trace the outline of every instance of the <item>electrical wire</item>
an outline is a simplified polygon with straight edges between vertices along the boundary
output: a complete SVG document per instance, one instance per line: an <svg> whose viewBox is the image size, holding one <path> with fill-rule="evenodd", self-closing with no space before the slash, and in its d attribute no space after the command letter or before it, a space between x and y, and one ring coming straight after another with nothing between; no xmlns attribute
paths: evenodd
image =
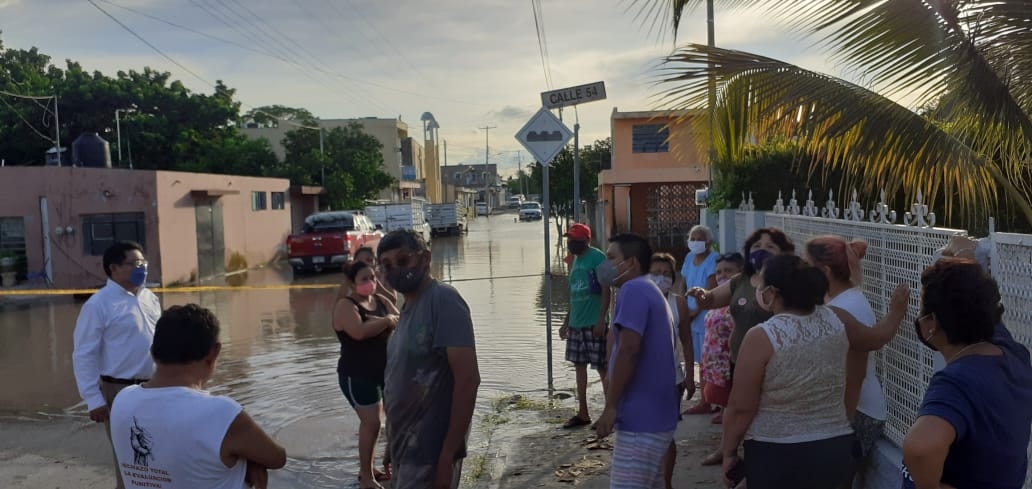
<svg viewBox="0 0 1032 489"><path fill-rule="evenodd" d="M166 25L202 36L209 39L225 43L236 47L284 62L303 69L308 69L296 61L286 57L257 49L232 40L209 34L187 26L166 20L156 16L122 5L106 0L98 0L101 2ZM488 107L495 107L494 105L474 102L405 90L377 83L351 77L319 67L311 68L321 73L333 75L339 78L358 84L362 84L374 88L427 99L438 100L451 103L471 106ZM221 22L228 27L233 28L233 26L224 22Z"/></svg>
<svg viewBox="0 0 1032 489"><path fill-rule="evenodd" d="M355 6L352 0L345 0L346 2L362 21L366 23L380 39L383 43L390 47L401 59L407 63L414 73L421 79L428 79L406 55L396 47L394 43L386 36L382 32L376 25L368 20L362 12L362 11Z"/></svg>
<svg viewBox="0 0 1032 489"><path fill-rule="evenodd" d="M551 89L553 85L547 53L547 48L544 41L543 30L543 19L540 13L540 6L538 0L531 0L535 26L543 71L547 88Z"/></svg>
<svg viewBox="0 0 1032 489"><path fill-rule="evenodd" d="M4 98L0 97L0 100L29 128L40 137L56 145L55 140L44 134L34 127L17 109ZM16 96L15 94L11 94L7 92L0 91L0 94L12 96ZM33 99L30 97L18 97L20 98Z"/></svg>

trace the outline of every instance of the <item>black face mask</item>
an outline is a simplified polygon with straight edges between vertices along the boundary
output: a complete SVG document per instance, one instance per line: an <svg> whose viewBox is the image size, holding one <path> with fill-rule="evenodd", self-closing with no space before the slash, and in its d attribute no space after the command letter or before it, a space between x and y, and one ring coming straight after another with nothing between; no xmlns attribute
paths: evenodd
<svg viewBox="0 0 1032 489"><path fill-rule="evenodd" d="M934 351L938 351L938 349L929 341L923 336L921 329L920 322L920 318L916 318L914 322L915 332L919 341L923 344L928 348Z"/></svg>
<svg viewBox="0 0 1032 489"><path fill-rule="evenodd" d="M567 249L571 254L579 256L586 251L588 247L588 243L583 241L573 240L567 240Z"/></svg>

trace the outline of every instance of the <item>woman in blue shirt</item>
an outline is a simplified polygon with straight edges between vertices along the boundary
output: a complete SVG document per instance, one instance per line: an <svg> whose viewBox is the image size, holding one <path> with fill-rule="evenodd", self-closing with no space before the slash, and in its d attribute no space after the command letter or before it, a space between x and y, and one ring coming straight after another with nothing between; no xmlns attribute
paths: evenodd
<svg viewBox="0 0 1032 489"><path fill-rule="evenodd" d="M1032 368L1028 349L1016 341L1002 323L1003 308L998 287L977 262L967 259L945 258L926 269L922 275L922 308L915 324L917 338L927 347L942 353L948 364L932 377L916 419L903 442L903 487L921 489L1020 489L1025 481L1028 462L1027 456L1032 420Z"/></svg>

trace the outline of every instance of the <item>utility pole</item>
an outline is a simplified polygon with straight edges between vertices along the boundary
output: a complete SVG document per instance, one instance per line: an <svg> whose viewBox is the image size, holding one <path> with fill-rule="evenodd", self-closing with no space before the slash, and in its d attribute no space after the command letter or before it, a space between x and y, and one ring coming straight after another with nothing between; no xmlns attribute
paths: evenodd
<svg viewBox="0 0 1032 489"><path fill-rule="evenodd" d="M524 187L524 183L522 171L522 164L521 159L522 153L518 151L517 153L518 161L518 172L517 176L519 180L519 187L521 195L526 195Z"/></svg>
<svg viewBox="0 0 1032 489"><path fill-rule="evenodd" d="M574 156L573 179L574 223L581 223L581 210L580 187L580 162L579 131L580 127L579 121L574 123Z"/></svg>
<svg viewBox="0 0 1032 489"><path fill-rule="evenodd" d="M120 119L119 114L121 109L115 109L116 132L118 151L118 159L119 167L121 167L122 159L122 147L120 127Z"/></svg>
<svg viewBox="0 0 1032 489"><path fill-rule="evenodd" d="M447 139L443 140L443 152L444 156L443 161L443 166L445 167L449 166L447 164Z"/></svg>
<svg viewBox="0 0 1032 489"><path fill-rule="evenodd" d="M321 160L321 181L320 185L325 186L325 161L324 142L324 138L323 136L324 132L322 126L320 125L318 130L319 132L319 141Z"/></svg>
<svg viewBox="0 0 1032 489"><path fill-rule="evenodd" d="M489 166L489 131L497 127L498 126L486 126L481 128L485 131L485 153L484 184L484 197L489 206L492 199L490 199L488 185L486 176L488 171Z"/></svg>
<svg viewBox="0 0 1032 489"><path fill-rule="evenodd" d="M710 135L709 162L708 169L709 176L708 187L712 193L713 184L714 168L716 158L716 152L714 141L716 126L715 112L716 94L716 83L715 76L713 72L714 68L712 61L708 63L709 78L708 81L708 104ZM713 0L707 0L707 41L708 47L715 48L715 35L714 4Z"/></svg>
<svg viewBox="0 0 1032 489"><path fill-rule="evenodd" d="M61 146L60 129L59 114L58 101L58 97L55 93L54 97L55 101L54 113L55 117L55 133L58 167L62 166L62 153Z"/></svg>

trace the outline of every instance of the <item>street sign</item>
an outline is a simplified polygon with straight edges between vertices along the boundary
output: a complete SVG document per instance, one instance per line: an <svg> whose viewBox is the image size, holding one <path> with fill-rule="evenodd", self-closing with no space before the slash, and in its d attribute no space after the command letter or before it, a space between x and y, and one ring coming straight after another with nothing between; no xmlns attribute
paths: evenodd
<svg viewBox="0 0 1032 489"><path fill-rule="evenodd" d="M601 81L593 83L560 89L541 93L542 104L544 108L553 109L595 101L606 99L606 94L604 82Z"/></svg>
<svg viewBox="0 0 1032 489"><path fill-rule="evenodd" d="M573 136L572 132L553 114L546 108L542 108L518 131L515 137L541 164L547 166L552 159L561 151Z"/></svg>

